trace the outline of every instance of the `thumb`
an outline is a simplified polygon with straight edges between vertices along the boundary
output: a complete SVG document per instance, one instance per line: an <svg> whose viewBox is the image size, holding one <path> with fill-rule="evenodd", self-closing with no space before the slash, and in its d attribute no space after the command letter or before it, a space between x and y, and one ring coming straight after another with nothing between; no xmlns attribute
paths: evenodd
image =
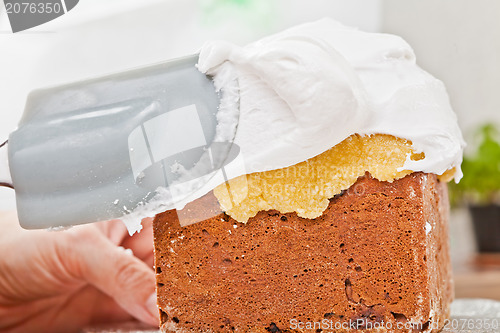
<svg viewBox="0 0 500 333"><path fill-rule="evenodd" d="M159 314L156 303L155 280L154 271L142 261L133 255L132 251L117 246L102 234L98 233L94 233L88 236L92 239L86 239L77 243L83 247L79 254L80 257L78 261L80 264L79 270L82 277L91 284L104 293L111 297L128 313L139 320L152 325L158 326L159 322L158 320Z"/></svg>

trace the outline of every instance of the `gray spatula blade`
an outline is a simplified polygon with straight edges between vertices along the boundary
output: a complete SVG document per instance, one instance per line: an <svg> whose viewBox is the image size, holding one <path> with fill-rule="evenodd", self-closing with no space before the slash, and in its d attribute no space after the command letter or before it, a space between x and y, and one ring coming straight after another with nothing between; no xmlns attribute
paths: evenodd
<svg viewBox="0 0 500 333"><path fill-rule="evenodd" d="M213 142L217 123L216 116L220 99L211 79L196 69L197 55L127 72L53 88L35 91L29 95L25 111L18 128L9 138L9 162L12 179L16 192L18 216L22 227L29 229L67 226L118 218L150 198L159 186L167 186L176 176L169 171L169 165L176 163L193 164L203 154L204 148Z"/></svg>

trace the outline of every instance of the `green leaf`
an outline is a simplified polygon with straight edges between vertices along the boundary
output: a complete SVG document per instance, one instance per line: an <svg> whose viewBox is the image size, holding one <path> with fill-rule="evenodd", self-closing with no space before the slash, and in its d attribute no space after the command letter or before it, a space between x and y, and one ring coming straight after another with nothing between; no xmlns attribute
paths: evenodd
<svg viewBox="0 0 500 333"><path fill-rule="evenodd" d="M498 200L500 189L500 144L498 139L499 133L493 124L486 124L481 127L477 133L480 143L476 152L472 157L464 157L462 165L462 169L464 176L459 184L450 184L449 186L452 203L467 202L475 204L488 204Z"/></svg>

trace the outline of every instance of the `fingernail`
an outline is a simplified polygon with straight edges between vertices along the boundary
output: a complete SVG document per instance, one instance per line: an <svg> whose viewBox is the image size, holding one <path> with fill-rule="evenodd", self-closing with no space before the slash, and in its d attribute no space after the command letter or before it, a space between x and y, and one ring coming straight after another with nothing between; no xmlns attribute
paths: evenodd
<svg viewBox="0 0 500 333"><path fill-rule="evenodd" d="M158 322L159 312L157 304L157 295L156 293L152 293L148 298L145 305L146 305L146 308L148 311L153 317L154 319L155 317L158 324Z"/></svg>

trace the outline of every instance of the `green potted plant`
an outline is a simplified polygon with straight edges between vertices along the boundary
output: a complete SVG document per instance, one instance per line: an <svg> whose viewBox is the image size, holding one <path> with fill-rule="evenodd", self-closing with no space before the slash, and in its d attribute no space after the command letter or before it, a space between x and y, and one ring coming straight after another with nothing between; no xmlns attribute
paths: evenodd
<svg viewBox="0 0 500 333"><path fill-rule="evenodd" d="M465 156L462 165L462 169L464 176L459 184L450 183L450 197L453 205L461 204L469 207L473 221L474 229L479 252L500 252L500 146L499 133L493 124L486 124L481 127L478 132L479 145L475 153L471 156Z"/></svg>

